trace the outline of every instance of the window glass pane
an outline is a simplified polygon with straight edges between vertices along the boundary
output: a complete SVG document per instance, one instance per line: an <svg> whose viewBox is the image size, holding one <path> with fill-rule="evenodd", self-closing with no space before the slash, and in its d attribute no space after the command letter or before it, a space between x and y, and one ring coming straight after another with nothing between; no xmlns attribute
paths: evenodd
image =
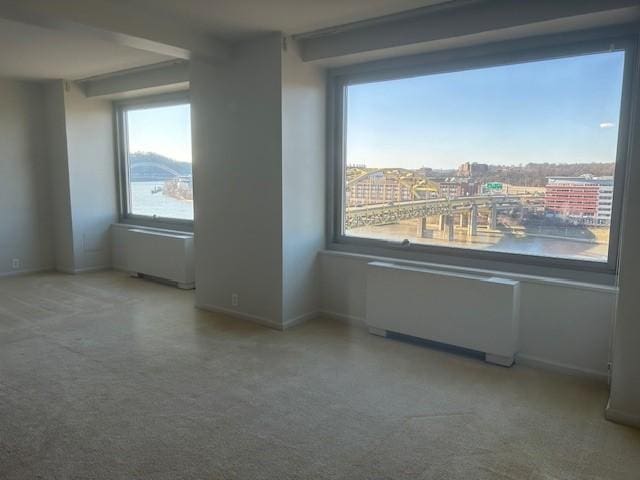
<svg viewBox="0 0 640 480"><path fill-rule="evenodd" d="M343 234L348 236L451 247L606 262L612 216L613 180L618 136L624 60L624 51L602 53L346 86Z"/></svg>
<svg viewBox="0 0 640 480"><path fill-rule="evenodd" d="M126 111L126 121L128 137L129 195L129 212L134 215L153 216L172 219L193 220L193 202L190 125L190 106L186 104L148 108L132 109Z"/></svg>

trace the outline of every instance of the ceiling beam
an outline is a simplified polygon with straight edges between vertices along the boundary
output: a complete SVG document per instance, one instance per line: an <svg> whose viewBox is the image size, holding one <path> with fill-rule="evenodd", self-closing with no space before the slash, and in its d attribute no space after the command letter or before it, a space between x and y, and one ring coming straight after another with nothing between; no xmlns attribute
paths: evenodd
<svg viewBox="0 0 640 480"><path fill-rule="evenodd" d="M196 57L202 60L217 62L227 60L230 55L230 47L224 42L204 33L146 10L140 11L124 3L99 0L84 1L80 0L0 0L0 17L10 20L54 30L78 34L85 34L124 46L182 59L190 59Z"/></svg>
<svg viewBox="0 0 640 480"><path fill-rule="evenodd" d="M405 13L293 36L300 45L301 56L304 61L313 61L420 44L470 36L523 26L567 19L569 28L576 28L575 18L583 18L585 25L593 26L594 18L603 26L611 23L610 17L617 19L624 18L629 21L639 17L640 0L533 0L529 1L497 0L457 0Z"/></svg>
<svg viewBox="0 0 640 480"><path fill-rule="evenodd" d="M179 60L174 61L140 67L89 78L78 81L86 97L102 97L134 92L145 91L161 87L166 90L173 88L182 88L189 85L189 62Z"/></svg>

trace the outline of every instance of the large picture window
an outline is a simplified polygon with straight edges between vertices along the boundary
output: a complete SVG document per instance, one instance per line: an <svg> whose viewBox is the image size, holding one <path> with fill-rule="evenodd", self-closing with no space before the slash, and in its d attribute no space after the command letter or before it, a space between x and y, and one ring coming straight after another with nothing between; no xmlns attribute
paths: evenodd
<svg viewBox="0 0 640 480"><path fill-rule="evenodd" d="M345 243L364 244L516 260L613 267L615 263L626 137L624 104L628 45L624 43L605 43L601 46L537 52L511 58L469 60L468 64L413 66L407 69L354 72L333 77L337 126L334 241Z"/></svg>
<svg viewBox="0 0 640 480"><path fill-rule="evenodd" d="M193 188L191 148L190 104L184 95L121 104L117 109L120 139L120 179L122 194L122 214L126 219L160 223L188 223L193 221Z"/></svg>

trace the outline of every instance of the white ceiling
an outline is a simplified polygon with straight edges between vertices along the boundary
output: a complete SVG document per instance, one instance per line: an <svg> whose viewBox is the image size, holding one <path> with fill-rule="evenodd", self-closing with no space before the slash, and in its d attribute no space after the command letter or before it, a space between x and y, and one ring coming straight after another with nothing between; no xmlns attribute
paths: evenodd
<svg viewBox="0 0 640 480"><path fill-rule="evenodd" d="M278 31L288 35L305 33L452 1L463 3L483 0L0 0L0 16L11 20L0 19L0 77L35 79L61 78L80 79L170 60L168 56L153 52L181 55L178 51L158 48L159 44L198 53L198 48L208 51L218 40L223 51L225 44L269 32ZM123 41L124 36L137 41Z"/></svg>
<svg viewBox="0 0 640 480"><path fill-rule="evenodd" d="M0 76L24 79L53 79L57 78L78 79L149 64L162 62L170 59L170 57L122 46L96 38L92 34L71 33L0 19Z"/></svg>
<svg viewBox="0 0 640 480"><path fill-rule="evenodd" d="M286 34L296 34L396 13L445 2L446 0L178 0L108 0L112 3L134 5L184 22L224 40L234 41L267 32L280 31Z"/></svg>
<svg viewBox="0 0 640 480"><path fill-rule="evenodd" d="M9 5L30 8L35 15L59 15L63 20L66 13L98 18L105 15L117 18L125 12L128 17L120 20L141 25L154 26L162 31L164 27L175 26L187 31L197 31L212 37L232 42L267 32L280 31L286 34L297 34L441 3L448 0L43 0L0 0L0 6ZM108 40L89 31L60 28L47 24L2 14L8 19L0 18L0 76L25 79L79 79L169 60L167 56L133 48Z"/></svg>

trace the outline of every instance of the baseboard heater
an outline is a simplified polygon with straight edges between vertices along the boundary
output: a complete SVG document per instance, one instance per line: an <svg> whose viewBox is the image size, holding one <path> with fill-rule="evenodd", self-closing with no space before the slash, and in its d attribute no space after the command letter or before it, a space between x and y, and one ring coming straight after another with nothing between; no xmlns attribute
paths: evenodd
<svg viewBox="0 0 640 480"><path fill-rule="evenodd" d="M466 274L383 262L370 262L367 268L366 307L366 321L371 333L384 336L389 332L398 333L453 346L483 352L487 362L508 366L513 364L518 341L519 282L499 277Z"/></svg>
<svg viewBox="0 0 640 480"><path fill-rule="evenodd" d="M135 275L151 277L176 284L179 288L188 289L194 288L194 265L193 236L189 234L183 234L136 228L132 228L126 231L125 239L126 267L129 272Z"/></svg>

